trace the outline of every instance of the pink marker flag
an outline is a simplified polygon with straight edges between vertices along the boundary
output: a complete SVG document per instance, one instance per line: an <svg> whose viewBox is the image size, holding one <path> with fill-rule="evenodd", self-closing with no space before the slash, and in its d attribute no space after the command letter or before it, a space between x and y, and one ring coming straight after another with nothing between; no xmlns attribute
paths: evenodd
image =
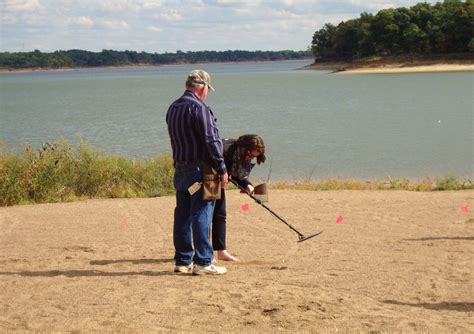
<svg viewBox="0 0 474 334"><path fill-rule="evenodd" d="M121 227L124 228L128 227L128 223L127 219L124 219L120 224Z"/></svg>
<svg viewBox="0 0 474 334"><path fill-rule="evenodd" d="M340 224L343 220L343 216L341 215L339 216L338 217L336 221L336 224Z"/></svg>
<svg viewBox="0 0 474 334"><path fill-rule="evenodd" d="M243 212L248 212L249 210L249 205L250 204L246 203L242 205L241 208Z"/></svg>
<svg viewBox="0 0 474 334"><path fill-rule="evenodd" d="M468 211L468 206L466 205L462 205L460 208L460 209L463 214L467 214L469 210Z"/></svg>

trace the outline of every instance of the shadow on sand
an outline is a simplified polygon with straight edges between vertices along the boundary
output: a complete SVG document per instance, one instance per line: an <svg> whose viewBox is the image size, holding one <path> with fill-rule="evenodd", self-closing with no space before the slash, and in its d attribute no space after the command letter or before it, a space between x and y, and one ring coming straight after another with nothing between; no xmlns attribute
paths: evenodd
<svg viewBox="0 0 474 334"><path fill-rule="evenodd" d="M48 271L30 271L8 272L0 272L0 276L17 275L27 277L52 277L63 276L72 278L75 277L107 277L130 276L156 276L177 275L172 271L148 271L126 272L109 272L93 270L52 270Z"/></svg>
<svg viewBox="0 0 474 334"><path fill-rule="evenodd" d="M432 310L448 310L462 312L474 312L474 302L451 302L429 303L407 303L394 300L384 300L383 302L387 304L415 307L419 307Z"/></svg>
<svg viewBox="0 0 474 334"><path fill-rule="evenodd" d="M169 263L174 262L174 259L170 258L171 259L139 259L135 260L133 259L111 260L96 260L90 261L91 266L92 265L105 265L122 263L141 264L156 264Z"/></svg>
<svg viewBox="0 0 474 334"><path fill-rule="evenodd" d="M72 277L109 277L132 276L157 276L176 275L170 266L170 270L162 271L111 271L89 270L58 270L36 271L0 272L0 276L17 275L27 277L55 277L59 276ZM174 259L141 259L133 260L135 259L112 260L100 260L90 261L90 265L104 265L121 263L142 264L157 264L174 262Z"/></svg>

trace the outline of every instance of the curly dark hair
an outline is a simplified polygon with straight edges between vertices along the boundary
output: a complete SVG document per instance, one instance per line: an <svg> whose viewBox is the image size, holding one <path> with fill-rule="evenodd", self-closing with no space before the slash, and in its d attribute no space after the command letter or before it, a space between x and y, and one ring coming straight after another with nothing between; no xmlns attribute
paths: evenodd
<svg viewBox="0 0 474 334"><path fill-rule="evenodd" d="M247 134L241 136L237 139L236 143L239 147L243 147L245 149L245 153L244 157L252 152L252 151L257 150L260 154L256 158L258 164L264 163L266 159L265 152L265 145L262 139L259 135L253 134Z"/></svg>

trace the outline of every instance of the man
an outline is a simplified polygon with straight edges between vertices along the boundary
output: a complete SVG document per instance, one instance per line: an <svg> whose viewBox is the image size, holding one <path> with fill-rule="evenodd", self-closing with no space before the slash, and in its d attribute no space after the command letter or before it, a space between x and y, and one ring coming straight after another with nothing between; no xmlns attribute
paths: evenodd
<svg viewBox="0 0 474 334"><path fill-rule="evenodd" d="M202 188L199 184L203 182L203 164L205 163L215 168L219 173L221 185L225 186L228 182L228 176L224 161L222 143L213 113L208 105L203 103L210 89L214 91L211 85L211 79L208 73L202 70L195 70L189 73L186 82L186 90L182 96L170 105L166 117L172 149L175 170L174 181L174 186L176 190L176 206L174 216L173 238L175 249L175 273L192 273L196 275L207 274L226 274L226 268L216 266L212 263L213 257L213 249L210 242L210 229L215 201L207 201L203 200Z"/></svg>

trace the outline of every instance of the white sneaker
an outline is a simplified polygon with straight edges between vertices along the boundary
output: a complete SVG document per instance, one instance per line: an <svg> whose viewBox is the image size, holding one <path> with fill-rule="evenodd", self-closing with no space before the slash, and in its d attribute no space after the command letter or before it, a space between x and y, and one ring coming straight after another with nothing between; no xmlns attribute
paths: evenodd
<svg viewBox="0 0 474 334"><path fill-rule="evenodd" d="M195 264L193 269L192 271L193 275L222 275L226 273L227 269L224 267L220 267L213 264L207 265L208 266L203 266Z"/></svg>
<svg viewBox="0 0 474 334"><path fill-rule="evenodd" d="M189 265L185 265L175 266L174 271L176 273L182 273L186 274L194 272L193 271L193 265L192 263Z"/></svg>

